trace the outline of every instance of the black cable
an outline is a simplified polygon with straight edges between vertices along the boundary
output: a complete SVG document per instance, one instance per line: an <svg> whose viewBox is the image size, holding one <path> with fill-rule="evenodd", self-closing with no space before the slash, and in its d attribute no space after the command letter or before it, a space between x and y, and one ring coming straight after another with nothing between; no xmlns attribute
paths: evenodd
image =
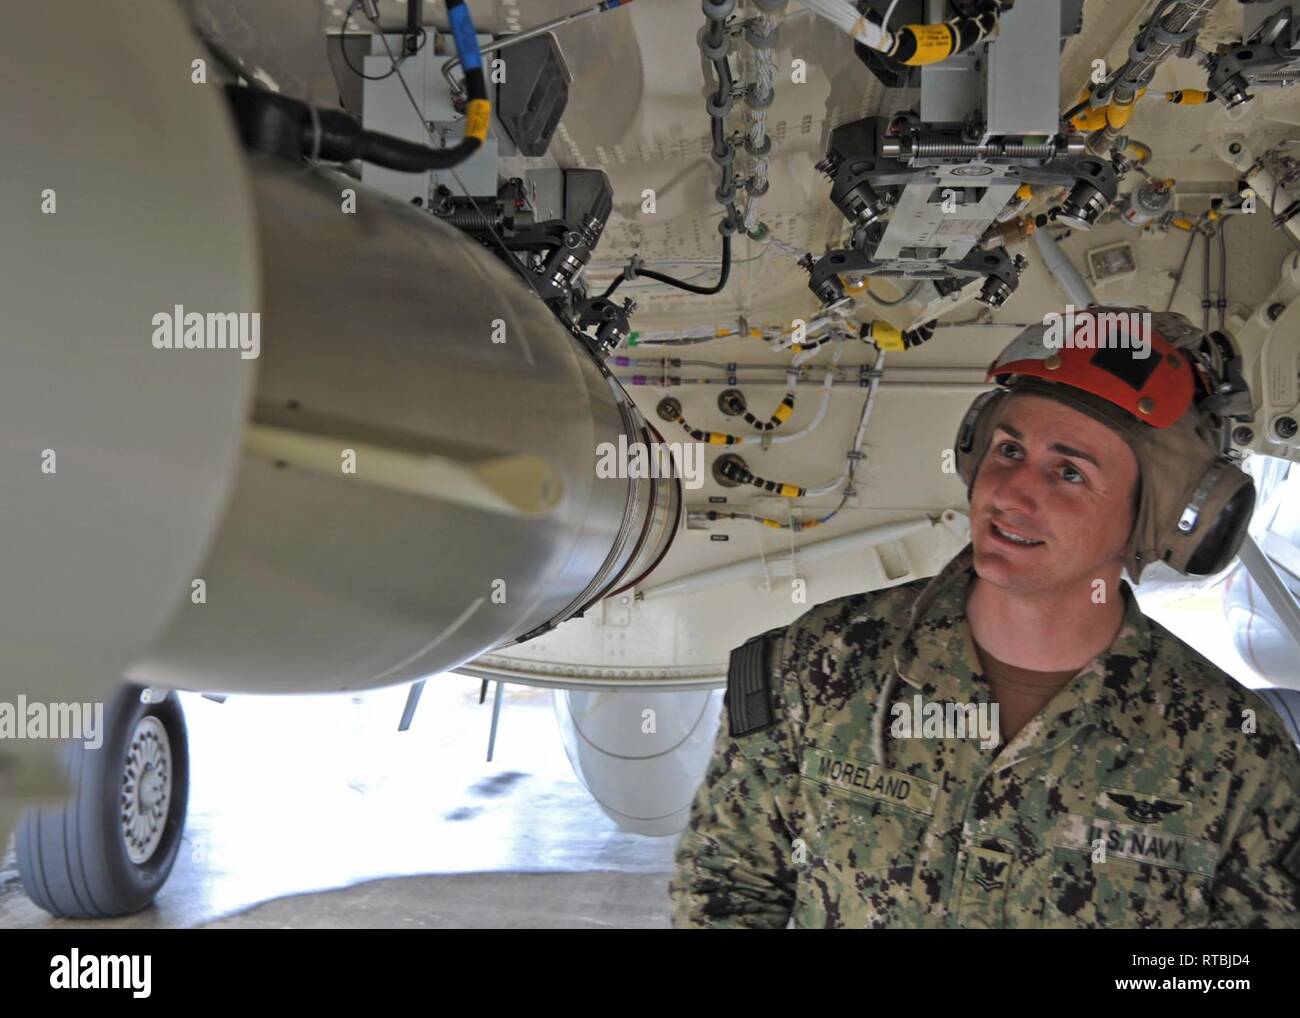
<svg viewBox="0 0 1300 1018"><path fill-rule="evenodd" d="M465 161L478 151L487 135L488 126L487 115L491 108L477 45L465 0L446 0L446 7L453 26L453 34L464 71L464 82L468 97L468 114L466 122L466 134L458 144L444 149L427 149L423 146L415 145L409 147L420 154L407 164L414 172L451 168ZM398 75L399 81L414 110L422 117L421 109L400 69L400 62L395 58L384 34L378 35ZM468 36L467 52L461 52L461 32L455 28L459 22ZM482 122L475 128L475 107L482 107ZM384 153L394 159L400 159L401 146ZM432 134L426 123L426 132ZM403 146L411 145L402 141Z"/></svg>
<svg viewBox="0 0 1300 1018"><path fill-rule="evenodd" d="M720 108L730 96L734 83L729 64L726 59L712 60L718 80L718 86L714 97L716 105Z"/></svg>
<svg viewBox="0 0 1300 1018"><path fill-rule="evenodd" d="M731 265L731 235L724 234L722 240L723 245L719 280L711 287L698 286L652 270L638 268L637 275L653 279L685 291L701 295L712 295L721 292L728 281Z"/></svg>
<svg viewBox="0 0 1300 1018"><path fill-rule="evenodd" d="M898 306L910 300L921 286L921 280L916 280L909 290L901 296L893 300L887 300L868 290L866 295L882 306L891 307Z"/></svg>
<svg viewBox="0 0 1300 1018"><path fill-rule="evenodd" d="M621 284L626 280L626 273L620 272L619 274L604 292L600 294L598 299L608 299Z"/></svg>

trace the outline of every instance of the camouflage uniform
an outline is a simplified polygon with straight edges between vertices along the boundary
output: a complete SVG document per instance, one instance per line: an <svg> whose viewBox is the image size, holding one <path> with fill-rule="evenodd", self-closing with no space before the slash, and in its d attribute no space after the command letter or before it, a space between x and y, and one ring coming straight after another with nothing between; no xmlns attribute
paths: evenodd
<svg viewBox="0 0 1300 1018"><path fill-rule="evenodd" d="M1125 584L1126 617L1114 644L1072 680L1009 743L982 750L978 739L891 738L891 704L897 701L980 703L990 699L965 619L965 597L973 574L969 545L936 578L820 604L773 638L771 662L772 725L733 739L724 713L711 762L678 849L671 888L676 926L805 927L1300 927L1300 754L1269 706L1141 613ZM1255 732L1242 730L1253 711Z"/></svg>

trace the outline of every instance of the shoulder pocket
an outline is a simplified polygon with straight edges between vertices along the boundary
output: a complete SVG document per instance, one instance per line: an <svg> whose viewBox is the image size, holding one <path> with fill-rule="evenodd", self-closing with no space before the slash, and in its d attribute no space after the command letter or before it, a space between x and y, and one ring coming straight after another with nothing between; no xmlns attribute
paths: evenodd
<svg viewBox="0 0 1300 1018"><path fill-rule="evenodd" d="M776 707L772 693L773 671L784 628L775 628L752 638L731 652L727 678L727 692L724 699L729 733L734 738L740 738L769 727L777 721Z"/></svg>

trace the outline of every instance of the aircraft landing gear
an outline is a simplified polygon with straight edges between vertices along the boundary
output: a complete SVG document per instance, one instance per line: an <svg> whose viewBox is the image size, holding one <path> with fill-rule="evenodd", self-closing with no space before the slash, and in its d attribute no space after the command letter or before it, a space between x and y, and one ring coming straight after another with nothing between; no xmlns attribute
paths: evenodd
<svg viewBox="0 0 1300 1018"><path fill-rule="evenodd" d="M92 750L74 742L65 756L73 794L65 803L29 810L20 820L16 843L19 874L25 891L37 905L56 916L70 918L106 918L137 912L152 902L170 874L180 846L187 808L189 771L187 735L182 708L174 695L144 697L144 687L125 684L105 706L101 746Z"/></svg>

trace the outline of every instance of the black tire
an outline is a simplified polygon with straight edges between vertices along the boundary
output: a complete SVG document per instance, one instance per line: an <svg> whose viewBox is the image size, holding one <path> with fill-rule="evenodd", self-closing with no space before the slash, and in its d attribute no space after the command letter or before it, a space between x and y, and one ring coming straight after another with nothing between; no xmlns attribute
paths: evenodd
<svg viewBox="0 0 1300 1018"><path fill-rule="evenodd" d="M19 822L16 840L18 870L25 892L39 907L60 918L107 918L134 913L150 905L169 876L181 844L188 799L189 768L187 735L183 712L175 694L158 703L141 703L142 686L124 685L113 699L105 703L102 746L92 750L74 742L64 757L73 795L63 804L26 811ZM166 734L170 758L169 799L156 848L141 862L134 862L129 855L122 814L128 790L124 778L132 739L146 718L154 718ZM156 738L155 723L144 723L143 730Z"/></svg>

